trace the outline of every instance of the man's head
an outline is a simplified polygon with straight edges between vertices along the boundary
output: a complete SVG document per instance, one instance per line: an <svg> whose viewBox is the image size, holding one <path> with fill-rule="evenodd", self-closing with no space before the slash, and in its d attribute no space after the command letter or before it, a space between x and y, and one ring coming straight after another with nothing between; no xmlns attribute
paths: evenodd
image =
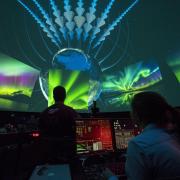
<svg viewBox="0 0 180 180"><path fill-rule="evenodd" d="M66 97L66 91L64 87L60 86L56 86L53 90L53 95L55 102L64 102L64 101Z"/></svg>

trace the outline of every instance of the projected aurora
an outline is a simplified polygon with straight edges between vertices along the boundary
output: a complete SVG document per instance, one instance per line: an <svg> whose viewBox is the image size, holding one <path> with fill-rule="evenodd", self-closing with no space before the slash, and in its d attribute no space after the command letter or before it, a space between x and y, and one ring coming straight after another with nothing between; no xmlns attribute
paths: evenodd
<svg viewBox="0 0 180 180"><path fill-rule="evenodd" d="M47 98L50 91L57 83L48 85L48 78L47 74L50 69L58 68L62 70L85 71L89 73L89 79L87 80L90 91L88 93L88 97L86 101L86 105L91 106L93 100L98 100L102 91L101 78L101 74L105 71L114 67L119 64L126 51L126 48L122 48L122 52L115 62L111 62L108 66L103 65L113 53L119 41L119 37L118 39L108 54L99 59L98 55L103 52L104 45L112 33L120 24L125 17L140 0L133 0L126 4L124 8L120 9L117 14L110 19L108 18L112 13L116 5L114 4L121 4L117 1L111 0L105 3L105 6L101 13L96 10L101 7L102 1L94 0L87 3L82 0L78 0L74 2L68 0L64 0L60 3L54 0L49 0L48 10L45 3L34 0L27 2L23 0L16 0L26 11L40 27L43 32L43 35L50 41L43 41L44 45L48 47L48 51L52 51L53 56L49 63L45 58L45 60L40 56L42 60L46 62L47 64L46 70L41 71L39 79L40 86L44 96L51 104L53 102ZM71 104L77 95L74 91L72 96L67 104ZM128 36L125 41L122 46L127 46L128 42ZM67 85L74 76L72 71L72 75L68 81ZM31 41L31 46L35 49L35 45ZM87 88L82 87L80 92ZM74 85L79 88L79 84ZM82 105L81 109L86 106ZM86 90L82 91L86 93Z"/></svg>
<svg viewBox="0 0 180 180"><path fill-rule="evenodd" d="M168 60L167 61L168 65L172 68L172 70L174 73L179 83L180 83L180 55L176 55L175 57Z"/></svg>
<svg viewBox="0 0 180 180"><path fill-rule="evenodd" d="M54 103L53 96L52 92L54 87L58 85L61 85L65 87L67 92L67 97L65 103L65 104L70 106L76 109L81 110L87 110L88 106L88 102L89 86L88 80L89 78L86 74L79 71L70 71L54 70L50 70L49 73L49 93L48 104L50 105Z"/></svg>
<svg viewBox="0 0 180 180"><path fill-rule="evenodd" d="M180 27L179 23L180 17L180 0L175 0L174 4L169 0L163 1L117 0L37 0L2 0L0 8L0 20L1 24L0 33L0 52L14 58L14 61L0 60L0 96L0 109L9 109L41 112L49 105L53 103L52 97L50 93L53 87L60 84L68 88L67 84L69 84L68 97L71 97L68 103L83 112L88 112L91 108L93 99L97 101L97 105L101 112L109 112L130 111L129 103L133 95L140 91L155 91L167 98L167 100L175 106L179 106L179 100L178 102L180 82L179 59L180 45L179 37ZM37 74L32 72L22 65L25 64L39 71L37 79L29 76ZM77 95L75 89L79 92L84 89L84 93ZM58 69L60 73L55 73L53 69ZM149 62L150 59L157 60L153 63ZM15 64L15 60L19 60L19 65ZM145 62L140 65L139 60ZM88 89L82 85L87 84ZM75 79L71 85L72 78ZM6 67L2 66L6 63ZM85 80L83 80L83 72Z"/></svg>
<svg viewBox="0 0 180 180"><path fill-rule="evenodd" d="M146 88L148 88L156 84L162 80L161 74L159 68L156 63L151 62L147 64L141 62L130 66L125 67L122 71L118 72L115 76L115 74L104 77L103 86L103 93L107 98L108 103L113 104L117 106L120 106L124 104L129 106L129 103L134 95L140 91L146 90Z"/></svg>
<svg viewBox="0 0 180 180"><path fill-rule="evenodd" d="M7 56L0 54L1 67L0 72L0 107L4 109L9 109L13 110L14 109L23 110L27 110L30 99L34 86L36 79L37 81L38 75L38 71L22 63L17 60Z"/></svg>

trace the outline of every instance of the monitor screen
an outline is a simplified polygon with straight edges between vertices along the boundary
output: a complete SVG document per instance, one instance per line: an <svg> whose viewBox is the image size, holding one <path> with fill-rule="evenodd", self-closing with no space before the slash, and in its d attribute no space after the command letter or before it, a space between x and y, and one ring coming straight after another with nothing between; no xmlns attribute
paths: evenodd
<svg viewBox="0 0 180 180"><path fill-rule="evenodd" d="M128 142L134 137L139 134L141 130L140 129L137 125L134 125L130 119L126 118L119 118L111 120L113 121L113 129L115 140L115 144L116 150L126 150L128 146Z"/></svg>
<svg viewBox="0 0 180 180"><path fill-rule="evenodd" d="M76 122L76 139L77 149L77 153L86 153L100 151L112 151L113 149L112 130L112 128L111 123L109 119L99 118L84 118L82 119L77 119Z"/></svg>
<svg viewBox="0 0 180 180"><path fill-rule="evenodd" d="M89 112L94 101L97 101L97 105L101 112L109 112L130 111L130 101L136 93L143 91L153 91L158 92L166 98L171 105L176 106L180 106L180 66L180 23L179 0L159 0L94 0L49 0L45 1L41 0L1 0L0 13L0 55L1 53L0 64L0 84L1 88L0 93L4 98L0 98L0 110L9 110L38 112L42 111L53 103L52 90L56 85L64 85L68 93L66 103L80 112ZM26 74L31 74L32 79L25 83L20 80L13 79L19 70L18 79L22 79L22 77L31 78ZM22 94L26 96L19 101L17 94ZM6 95L13 96L13 100L5 97ZM7 74L11 71L11 77ZM6 60L11 58L11 62ZM7 92L3 92L5 88ZM28 102L24 99L29 99Z"/></svg>

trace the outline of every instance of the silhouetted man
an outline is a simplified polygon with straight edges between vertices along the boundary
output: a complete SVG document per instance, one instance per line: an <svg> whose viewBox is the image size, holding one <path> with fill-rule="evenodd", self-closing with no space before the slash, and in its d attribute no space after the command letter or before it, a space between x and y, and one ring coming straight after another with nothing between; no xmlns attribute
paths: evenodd
<svg viewBox="0 0 180 180"><path fill-rule="evenodd" d="M65 88L61 86L56 86L53 91L53 95L55 102L56 103L49 107L42 113L39 123L39 127L41 131L43 139L49 139L48 145L51 149L51 153L55 155L59 153L62 155L63 153L67 155L67 154L70 155L74 153L75 151L75 119L77 115L76 111L72 108L68 106L67 107L64 103L66 96L66 92Z"/></svg>

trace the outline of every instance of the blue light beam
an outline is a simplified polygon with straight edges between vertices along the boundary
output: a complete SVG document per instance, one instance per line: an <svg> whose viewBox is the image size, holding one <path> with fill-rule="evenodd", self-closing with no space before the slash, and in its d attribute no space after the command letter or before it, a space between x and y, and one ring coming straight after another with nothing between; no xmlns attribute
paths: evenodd
<svg viewBox="0 0 180 180"><path fill-rule="evenodd" d="M97 1L99 0L93 0L91 5L89 9L89 11L90 12L86 13L86 21L88 21L84 24L84 28L83 41L86 41L87 37L88 39L89 34L93 27L91 23L96 19L95 13L96 11Z"/></svg>
<svg viewBox="0 0 180 180"><path fill-rule="evenodd" d="M82 30L83 24L84 24L86 20L84 16L83 15L85 11L84 7L83 9L83 5L84 5L82 0L79 0L77 4L77 6L76 10L77 16L74 17L74 21L75 21L77 27L76 30L77 35L77 39L80 40L82 32L83 32L83 28Z"/></svg>
<svg viewBox="0 0 180 180"><path fill-rule="evenodd" d="M110 24L103 34L103 35L100 36L100 37L96 42L93 48L95 48L101 44L106 38L106 37L110 35L112 30L114 30L114 29L121 21L126 14L139 2L139 0L135 0L124 12L120 14L116 20L111 24Z"/></svg>
<svg viewBox="0 0 180 180"><path fill-rule="evenodd" d="M109 12L110 14L110 9L112 8L113 4L115 1L116 0L111 0L107 6L105 10L102 14L100 18L97 19L97 23L95 27L94 28L91 38L89 43L91 46L91 44L96 37L97 35L101 30L100 30L102 26L104 26L106 24L105 20L107 19Z"/></svg>
<svg viewBox="0 0 180 180"><path fill-rule="evenodd" d="M54 35L57 39L60 44L61 42L61 41L58 35L58 33L55 26L52 21L52 20L43 8L39 3L37 0L32 0L43 16L43 17L48 25L50 30L52 31Z"/></svg>
<svg viewBox="0 0 180 180"><path fill-rule="evenodd" d="M59 47L59 44L54 36L49 30L48 28L36 14L24 3L20 0L16 0L24 7L24 9L28 10L27 11L34 19L40 26L47 35L56 46Z"/></svg>
<svg viewBox="0 0 180 180"><path fill-rule="evenodd" d="M74 13L75 12L71 11L71 5L69 4L69 0L64 0L64 8L65 10L64 15L66 19L68 22L65 23L67 28L69 31L69 33L68 31L71 40L72 40L74 36L74 32L73 31L75 27L75 22L73 21Z"/></svg>
<svg viewBox="0 0 180 180"><path fill-rule="evenodd" d="M55 22L58 26L60 31L62 34L64 39L67 40L67 34L66 36L67 32L66 27L64 25L64 17L59 15L62 13L60 11L56 5L54 1L55 0L49 0L50 2L51 7L53 11L53 15L55 16Z"/></svg>

